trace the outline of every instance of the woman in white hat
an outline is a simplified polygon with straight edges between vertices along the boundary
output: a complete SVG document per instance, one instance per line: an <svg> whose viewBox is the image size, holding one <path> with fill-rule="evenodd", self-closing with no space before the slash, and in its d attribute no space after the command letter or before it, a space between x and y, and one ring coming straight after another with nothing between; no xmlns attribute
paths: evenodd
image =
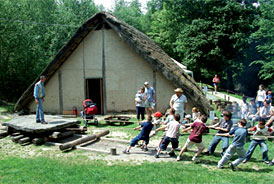
<svg viewBox="0 0 274 184"><path fill-rule="evenodd" d="M175 109L175 114L179 114L180 116L180 122L182 122L184 118L184 112L186 107L187 99L185 95L183 95L183 90L180 88L174 89L175 93L171 98L170 103L170 107Z"/></svg>

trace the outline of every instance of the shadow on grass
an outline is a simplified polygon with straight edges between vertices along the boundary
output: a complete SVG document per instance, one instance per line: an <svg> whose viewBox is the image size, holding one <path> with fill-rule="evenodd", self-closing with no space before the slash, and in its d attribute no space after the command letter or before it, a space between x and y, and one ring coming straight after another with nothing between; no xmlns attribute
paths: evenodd
<svg viewBox="0 0 274 184"><path fill-rule="evenodd" d="M134 124L135 123L130 123L121 125L117 123L118 124L108 124L99 122L98 125L96 125L93 123L88 123L88 126L90 127L92 127L90 126L99 128L108 127L127 127Z"/></svg>
<svg viewBox="0 0 274 184"><path fill-rule="evenodd" d="M273 172L273 169L267 168L258 169L248 168L239 168L240 169L237 171L244 172L261 173L266 173Z"/></svg>

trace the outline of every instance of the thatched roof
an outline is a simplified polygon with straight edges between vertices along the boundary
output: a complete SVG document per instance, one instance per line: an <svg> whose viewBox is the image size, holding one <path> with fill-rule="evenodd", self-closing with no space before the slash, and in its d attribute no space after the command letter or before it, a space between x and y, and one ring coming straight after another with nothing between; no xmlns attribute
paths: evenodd
<svg viewBox="0 0 274 184"><path fill-rule="evenodd" d="M103 24L111 28L116 32L120 39L126 42L130 48L136 52L155 69L163 74L165 78L172 82L175 86L183 88L184 92L190 101L194 101L194 105L202 111L207 113L211 107L203 94L201 90L196 84L194 80L184 72L182 68L178 67L178 65L151 39L148 36L129 25L117 19L116 17L109 13L101 12L96 14L84 23L76 32L68 42L59 52L48 66L44 70L40 75L45 75L47 79L50 79L53 75L66 60L77 47L90 31L100 28ZM15 110L18 111L27 107L33 99L33 90L35 83L39 80L39 76L28 88L23 94L18 101L15 106Z"/></svg>

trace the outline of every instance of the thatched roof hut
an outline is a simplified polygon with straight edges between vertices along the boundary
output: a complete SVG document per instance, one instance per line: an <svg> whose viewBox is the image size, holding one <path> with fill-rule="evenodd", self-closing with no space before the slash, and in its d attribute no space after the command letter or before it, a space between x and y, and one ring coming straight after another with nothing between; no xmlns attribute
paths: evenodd
<svg viewBox="0 0 274 184"><path fill-rule="evenodd" d="M150 81L150 84L156 89L157 107L160 110L164 109L168 104L174 88L181 87L183 90L191 106L196 106L203 112L208 112L210 106L204 95L194 80L187 74L151 39L146 35L129 25L119 20L110 13L100 12L89 19L80 27L68 42L59 52L48 66L44 70L41 74L46 76L47 80L45 87L47 96L45 103L45 111L62 114L65 110L69 110L74 106L81 108L82 102L85 98L96 98L100 106L101 113L106 113L112 111L119 111L134 110L134 96L139 87L146 81ZM15 109L18 111L27 107L34 111L35 107L33 96L33 92L34 84L39 80L39 76L22 95L16 104Z"/></svg>

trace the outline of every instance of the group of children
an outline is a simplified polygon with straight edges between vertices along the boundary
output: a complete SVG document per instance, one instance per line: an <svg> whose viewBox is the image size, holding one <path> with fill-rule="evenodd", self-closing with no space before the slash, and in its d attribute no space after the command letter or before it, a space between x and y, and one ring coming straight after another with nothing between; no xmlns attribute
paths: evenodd
<svg viewBox="0 0 274 184"><path fill-rule="evenodd" d="M269 162L267 145L265 141L265 136L270 135L273 131L272 129L265 126L265 119L259 119L258 124L250 129L246 129L247 122L244 118L239 120L237 127L231 129L233 122L231 121L232 113L228 111L223 112L224 118L218 123L211 126L206 125L208 115L197 113L195 108L193 113L193 124L190 120L189 117L184 119L184 121L180 122L180 115L175 113L175 109L171 108L168 115L162 123L161 118L162 114L159 112L153 113L154 119L149 114L146 121L142 122L142 124L133 130L141 130L140 134L131 140L130 145L122 153L130 153L130 149L136 145L140 140L144 141L142 149L147 152L148 150L147 146L151 137L155 135L160 131L164 132L159 142L158 148L156 148L157 152L154 158L159 158L162 150L166 150L169 144L171 143L171 150L168 154L172 157L176 157L175 150L179 145L179 139L180 133L191 131L190 135L180 152L176 160L180 162L182 154L188 149L186 148L196 145L198 149L197 153L193 157L192 159L195 163L199 161L198 156L202 153L205 148L202 138L203 134L207 133L211 129L219 130L209 145L208 150L205 154L209 155L214 153L216 147L221 140L223 142L222 149L222 157L218 164L218 168L223 168L223 165L236 153L238 154L238 158L230 164L231 169L235 170L240 163L246 163L251 158L252 154L258 144L263 152L263 159L266 164L273 165L274 161ZM249 132L253 132L253 138L247 151L245 153L244 146L248 133ZM229 145L229 137L234 136L231 145Z"/></svg>

